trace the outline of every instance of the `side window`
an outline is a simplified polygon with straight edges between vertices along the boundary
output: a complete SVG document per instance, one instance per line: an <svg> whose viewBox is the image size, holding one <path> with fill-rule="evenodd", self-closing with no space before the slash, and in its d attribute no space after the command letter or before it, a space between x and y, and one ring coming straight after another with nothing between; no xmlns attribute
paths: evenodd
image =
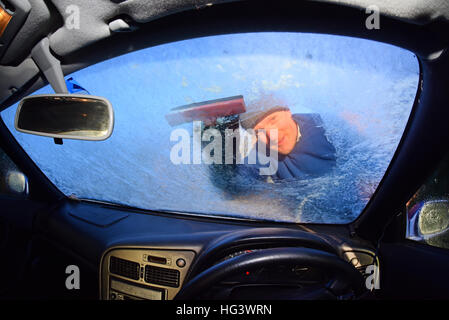
<svg viewBox="0 0 449 320"><path fill-rule="evenodd" d="M15 197L26 198L28 194L28 182L26 177L17 167L4 151L0 147L0 197Z"/></svg>
<svg viewBox="0 0 449 320"><path fill-rule="evenodd" d="M426 181L409 201L406 206L407 214L407 238L413 240L425 243L437 247L449 249L449 153L448 153L432 176Z"/></svg>

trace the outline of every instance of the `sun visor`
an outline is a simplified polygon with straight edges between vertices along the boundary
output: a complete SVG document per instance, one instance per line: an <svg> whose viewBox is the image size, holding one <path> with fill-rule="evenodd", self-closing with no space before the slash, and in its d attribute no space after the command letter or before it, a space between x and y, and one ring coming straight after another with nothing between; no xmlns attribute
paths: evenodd
<svg viewBox="0 0 449 320"><path fill-rule="evenodd" d="M0 58L2 57L9 45L11 41L18 32L22 26L28 15L31 9L29 2L25 0L10 0L6 1L4 0L0 0Z"/></svg>
<svg viewBox="0 0 449 320"><path fill-rule="evenodd" d="M12 17L12 15L4 9L5 8L0 7L0 37L2 36Z"/></svg>

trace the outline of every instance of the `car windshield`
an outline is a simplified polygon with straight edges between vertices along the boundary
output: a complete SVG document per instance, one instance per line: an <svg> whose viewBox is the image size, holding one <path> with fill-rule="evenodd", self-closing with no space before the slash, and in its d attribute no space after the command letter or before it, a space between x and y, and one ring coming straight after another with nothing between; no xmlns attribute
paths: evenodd
<svg viewBox="0 0 449 320"><path fill-rule="evenodd" d="M1 116L17 140L43 172L63 193L83 199L97 200L149 210L284 222L340 224L351 222L359 216L381 181L400 141L413 106L419 79L419 65L414 53L391 45L364 39L322 34L270 32L210 36L163 44L122 55L85 68L66 77L70 92L106 97L114 108L114 131L108 140L96 142L65 139L59 146L50 138L21 133L14 129L14 120L17 104L3 111ZM50 86L46 86L34 94L53 93ZM236 139L227 140L229 133Z"/></svg>

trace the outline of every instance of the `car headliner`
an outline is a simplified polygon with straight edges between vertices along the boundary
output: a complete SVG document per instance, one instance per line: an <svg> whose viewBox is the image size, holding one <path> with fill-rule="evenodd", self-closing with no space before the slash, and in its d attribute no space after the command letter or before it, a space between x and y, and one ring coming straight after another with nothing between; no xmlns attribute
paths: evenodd
<svg viewBox="0 0 449 320"><path fill-rule="evenodd" d="M100 41L114 36L115 32L109 27L109 23L119 18L127 17L139 24L155 20L182 11L211 7L216 4L234 2L250 2L255 5L256 1L222 0L126 0L106 0L96 1L94 7L90 1L76 0L65 0L51 1L52 5L47 6L46 1L36 0L31 3L31 9L23 25L10 43L0 49L0 96L1 110L10 105L13 101L5 101L26 83L39 74L39 70L30 57L31 50L43 37L49 37L51 51L64 63L64 57L68 57L79 51ZM313 0L303 2L317 2L353 8L365 13L367 8L374 5L378 7L382 16L418 25L427 25L437 22L449 22L449 2L442 0L425 1L415 0L392 1L384 0ZM77 5L80 15L79 28L68 28L64 22L72 12L67 8L72 8ZM266 1L258 1L257 6L263 5Z"/></svg>
<svg viewBox="0 0 449 320"><path fill-rule="evenodd" d="M61 62L64 74L68 74L92 64L125 53L166 42L210 34L252 31L283 30L330 33L354 36L387 42L413 51L420 59L424 80L428 79L428 95L416 100L413 114L397 152L378 190L359 219L353 224L367 237L379 237L393 212L412 194L442 156L442 151L434 152L435 139L442 145L447 144L449 134L445 121L448 112L441 108L449 99L441 90L445 85L440 80L448 79L441 66L446 67L449 60L445 51L448 43L447 28L449 21L449 3L445 0L424 1L416 0L393 1L383 0L345 0L299 1L294 4L282 1L176 0L109 0L97 0L94 7L90 1L78 0L35 0L23 25L12 41L0 51L0 111L41 87L47 82L30 55L32 48L43 38L48 37L51 51ZM364 23L368 13L367 8L373 5L379 8L382 22L381 30L368 30ZM137 25L137 31L129 33L114 32L109 26L110 22L120 18L131 21ZM80 29L72 29L65 27L64 20L68 15L66 8L74 5L78 6L80 13ZM414 156L415 163L405 162L413 157L417 142L422 144L421 152L433 154ZM427 117L438 111L432 124L412 120ZM297 5L305 10L289 11L286 7ZM432 108L416 108L417 103L432 105ZM398 180L408 186L401 189L396 188ZM282 14L273 10L277 6L282 7ZM429 134L424 137L418 134L424 130Z"/></svg>

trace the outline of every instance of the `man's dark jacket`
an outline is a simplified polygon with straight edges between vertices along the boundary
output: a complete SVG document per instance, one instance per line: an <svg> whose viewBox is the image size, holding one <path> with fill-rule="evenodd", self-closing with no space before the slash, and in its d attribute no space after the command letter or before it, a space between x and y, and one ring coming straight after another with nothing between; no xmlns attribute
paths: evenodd
<svg viewBox="0 0 449 320"><path fill-rule="evenodd" d="M319 114L293 114L292 117L298 125L301 136L291 152L287 155L278 154L278 171L272 176L273 180L290 179L294 178L299 179L309 177L314 177L322 175L332 170L336 163L336 151L333 145L326 138L322 120ZM258 175L261 166L258 162L257 164L247 164L241 165L238 169L239 175L248 177ZM261 179L266 178L266 176L260 176ZM262 167L269 167L267 165Z"/></svg>
<svg viewBox="0 0 449 320"><path fill-rule="evenodd" d="M334 147L325 136L325 132L321 118L318 114L294 114L292 117L299 126L301 136L294 148L289 154L285 156L279 155L278 170L274 177L279 179L300 178L306 175L319 176L328 172L336 165L336 151Z"/></svg>

